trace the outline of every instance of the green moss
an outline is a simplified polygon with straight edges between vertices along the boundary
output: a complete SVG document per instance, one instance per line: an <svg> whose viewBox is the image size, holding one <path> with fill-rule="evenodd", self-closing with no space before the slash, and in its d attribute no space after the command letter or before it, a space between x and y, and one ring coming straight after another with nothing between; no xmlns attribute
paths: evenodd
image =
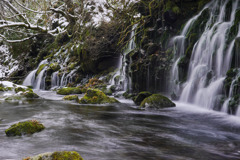
<svg viewBox="0 0 240 160"><path fill-rule="evenodd" d="M57 94L64 95L77 94L81 94L82 92L81 88L75 87L65 87L67 88L62 88L57 90Z"/></svg>
<svg viewBox="0 0 240 160"><path fill-rule="evenodd" d="M52 159L55 160L83 160L83 158L76 152L71 151L73 152L62 151L64 152L54 152L52 155Z"/></svg>
<svg viewBox="0 0 240 160"><path fill-rule="evenodd" d="M143 100L148 97L152 95L153 94L147 91L142 91L144 92L140 92L134 99L134 101L136 105L140 105Z"/></svg>
<svg viewBox="0 0 240 160"><path fill-rule="evenodd" d="M57 63L52 63L50 64L50 68L53 72L57 71L61 68L59 64L56 62Z"/></svg>
<svg viewBox="0 0 240 160"><path fill-rule="evenodd" d="M19 95L15 95L8 97L4 100L7 101L17 101L22 100L23 97Z"/></svg>
<svg viewBox="0 0 240 160"><path fill-rule="evenodd" d="M29 120L31 121L20 122L11 126L11 127L6 130L5 131L6 135L9 136L21 136L27 134L31 134L42 131L45 127L37 121L35 120Z"/></svg>
<svg viewBox="0 0 240 160"><path fill-rule="evenodd" d="M64 97L63 100L74 101L78 102L79 100L77 95L68 95Z"/></svg>
<svg viewBox="0 0 240 160"><path fill-rule="evenodd" d="M158 94L154 94L144 99L140 105L140 108L145 108L147 107L159 109L169 107L175 107L176 105L170 100L166 97L162 95Z"/></svg>
<svg viewBox="0 0 240 160"><path fill-rule="evenodd" d="M83 160L83 158L79 155L80 154L74 151L61 151L59 152L52 152L40 154L36 156L32 157L25 158L22 160Z"/></svg>
<svg viewBox="0 0 240 160"><path fill-rule="evenodd" d="M0 87L0 91L3 91L1 92L5 91L5 88L4 87Z"/></svg>
<svg viewBox="0 0 240 160"><path fill-rule="evenodd" d="M40 65L36 73L36 77L47 65L48 64L44 64Z"/></svg>
<svg viewBox="0 0 240 160"><path fill-rule="evenodd" d="M70 63L67 68L69 69L67 70L73 70L75 67L77 63Z"/></svg>
<svg viewBox="0 0 240 160"><path fill-rule="evenodd" d="M111 98L104 94L101 90L89 88L83 98L80 99L80 103L83 104L98 104L113 103L119 103L119 101L113 98Z"/></svg>
<svg viewBox="0 0 240 160"><path fill-rule="evenodd" d="M179 14L180 12L180 8L173 2L175 1L169 0L168 0L165 7L165 13L167 11L171 11L175 13L175 14Z"/></svg>
<svg viewBox="0 0 240 160"><path fill-rule="evenodd" d="M39 98L39 96L37 94L32 91L26 91L28 92L24 92L23 95L24 97L28 99Z"/></svg>
<svg viewBox="0 0 240 160"><path fill-rule="evenodd" d="M16 93L21 92L25 92L26 90L27 89L20 87L15 88L14 90Z"/></svg>

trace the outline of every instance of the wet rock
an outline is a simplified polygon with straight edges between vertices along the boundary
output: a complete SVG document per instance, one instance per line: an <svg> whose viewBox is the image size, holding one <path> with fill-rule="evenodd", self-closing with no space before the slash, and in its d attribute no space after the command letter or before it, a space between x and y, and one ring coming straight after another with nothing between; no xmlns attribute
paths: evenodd
<svg viewBox="0 0 240 160"><path fill-rule="evenodd" d="M171 100L164 96L159 94L154 94L146 98L141 102L140 107L141 108L152 108L159 109L163 108L174 107L176 106L175 103L174 104Z"/></svg>
<svg viewBox="0 0 240 160"><path fill-rule="evenodd" d="M83 160L83 159L80 155L80 154L74 151L61 151L59 152L50 152L37 155L38 156L24 158L23 160Z"/></svg>
<svg viewBox="0 0 240 160"><path fill-rule="evenodd" d="M66 88L62 88L57 90L57 94L64 95L77 94L81 94L82 93L81 88L75 87L64 87Z"/></svg>
<svg viewBox="0 0 240 160"><path fill-rule="evenodd" d="M101 90L97 89L95 89L89 88L86 93L82 99L80 99L80 103L83 104L99 104L114 103L119 103L119 101L113 98L109 97L102 92Z"/></svg>
<svg viewBox="0 0 240 160"><path fill-rule="evenodd" d="M37 132L39 132L43 130L45 128L43 124L40 123L36 120L28 120L30 121L20 122L18 123L13 125L9 128L6 130L5 131L6 135L9 136L20 136L28 134L33 134Z"/></svg>
<svg viewBox="0 0 240 160"><path fill-rule="evenodd" d="M143 100L148 97L152 95L153 94L147 91L142 91L144 92L140 92L134 99L134 103L137 105L140 105Z"/></svg>
<svg viewBox="0 0 240 160"><path fill-rule="evenodd" d="M64 97L63 100L71 101L75 101L78 102L79 100L77 95L68 95Z"/></svg>

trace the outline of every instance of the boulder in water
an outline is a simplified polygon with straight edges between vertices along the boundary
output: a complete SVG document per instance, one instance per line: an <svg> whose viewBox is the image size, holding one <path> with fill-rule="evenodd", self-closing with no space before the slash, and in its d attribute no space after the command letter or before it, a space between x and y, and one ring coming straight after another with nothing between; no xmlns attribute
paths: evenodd
<svg viewBox="0 0 240 160"><path fill-rule="evenodd" d="M152 95L153 94L147 91L142 91L144 92L140 92L134 99L134 103L137 105L140 105L143 100L148 97Z"/></svg>
<svg viewBox="0 0 240 160"><path fill-rule="evenodd" d="M114 103L119 103L119 101L114 98L109 97L102 92L101 90L97 89L95 89L89 88L83 98L80 99L80 103L83 104L99 104Z"/></svg>
<svg viewBox="0 0 240 160"><path fill-rule="evenodd" d="M81 94L82 93L81 88L75 87L64 87L66 88L62 88L57 90L57 94L64 95L77 94Z"/></svg>
<svg viewBox="0 0 240 160"><path fill-rule="evenodd" d="M23 160L83 160L83 158L79 155L80 154L74 151L61 151L59 152L50 152L37 155L38 156L24 158Z"/></svg>
<svg viewBox="0 0 240 160"><path fill-rule="evenodd" d="M154 94L144 99L141 103L140 108L149 108L147 107L152 108L159 109L163 108L174 107L176 106L175 103L174 104L171 100L164 96L159 94Z"/></svg>
<svg viewBox="0 0 240 160"><path fill-rule="evenodd" d="M75 101L78 102L79 100L77 95L68 95L64 97L63 100L71 101Z"/></svg>
<svg viewBox="0 0 240 160"><path fill-rule="evenodd" d="M43 124L40 123L36 120L28 120L30 121L20 122L18 123L13 125L9 128L6 130L5 131L6 135L9 136L20 136L28 134L31 134L42 131L45 128Z"/></svg>

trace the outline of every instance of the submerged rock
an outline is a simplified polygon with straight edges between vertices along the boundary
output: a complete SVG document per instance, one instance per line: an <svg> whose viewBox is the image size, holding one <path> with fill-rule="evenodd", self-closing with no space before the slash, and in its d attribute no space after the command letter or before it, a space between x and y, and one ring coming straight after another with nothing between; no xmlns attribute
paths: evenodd
<svg viewBox="0 0 240 160"><path fill-rule="evenodd" d="M64 87L66 88L62 88L57 90L57 94L64 95L77 94L81 94L82 93L81 88L75 87Z"/></svg>
<svg viewBox="0 0 240 160"><path fill-rule="evenodd" d="M134 99L134 103L137 105L140 105L143 100L148 97L152 95L153 94L147 91L142 91L144 92L140 92Z"/></svg>
<svg viewBox="0 0 240 160"><path fill-rule="evenodd" d="M40 123L36 120L28 120L30 121L20 122L18 123L13 125L9 128L6 130L5 131L6 135L9 136L20 136L28 134L31 134L42 131L45 128L43 124Z"/></svg>
<svg viewBox="0 0 240 160"><path fill-rule="evenodd" d="M37 155L38 156L24 158L23 160L83 160L83 159L80 155L80 154L74 151L61 151L59 152L50 152Z"/></svg>
<svg viewBox="0 0 240 160"><path fill-rule="evenodd" d="M114 98L109 97L102 92L101 90L97 89L95 89L89 88L83 98L81 98L79 103L84 104L98 104L113 103L119 103L119 101Z"/></svg>
<svg viewBox="0 0 240 160"><path fill-rule="evenodd" d="M174 104L171 100L164 96L159 94L154 94L144 99L141 103L140 108L148 108L146 107L159 109L163 108L174 107L176 106L175 103Z"/></svg>
<svg viewBox="0 0 240 160"><path fill-rule="evenodd" d="M79 100L77 95L68 95L64 97L63 100L71 101L75 101L78 102Z"/></svg>

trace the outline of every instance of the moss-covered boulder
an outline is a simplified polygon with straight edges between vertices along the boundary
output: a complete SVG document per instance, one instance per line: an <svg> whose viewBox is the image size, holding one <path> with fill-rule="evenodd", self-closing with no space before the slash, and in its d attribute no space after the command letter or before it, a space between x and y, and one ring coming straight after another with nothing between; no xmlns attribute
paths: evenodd
<svg viewBox="0 0 240 160"><path fill-rule="evenodd" d="M79 155L80 154L74 151L61 151L59 152L53 152L45 153L37 155L38 156L24 158L23 160L83 160L83 158Z"/></svg>
<svg viewBox="0 0 240 160"><path fill-rule="evenodd" d="M141 108L148 108L146 107L159 109L163 108L174 107L176 106L175 103L174 104L171 100L164 96L159 94L154 94L146 98L141 102L140 107Z"/></svg>
<svg viewBox="0 0 240 160"><path fill-rule="evenodd" d="M22 96L28 99L40 98L39 97L36 93L35 93L32 91L28 91L26 92L25 92L21 95L24 95Z"/></svg>
<svg viewBox="0 0 240 160"><path fill-rule="evenodd" d="M9 136L20 136L28 134L31 134L42 131L45 128L43 124L40 123L36 120L28 120L30 121L20 122L18 123L13 125L9 128L6 130L5 131L6 135Z"/></svg>
<svg viewBox="0 0 240 160"><path fill-rule="evenodd" d="M140 105L143 100L148 97L152 95L153 94L147 91L142 91L144 92L141 92L133 99L135 104L138 105Z"/></svg>
<svg viewBox="0 0 240 160"><path fill-rule="evenodd" d="M95 89L89 88L83 98L81 98L79 103L84 104L99 104L114 103L119 103L119 101L114 98L109 97L102 92L101 90L97 89Z"/></svg>
<svg viewBox="0 0 240 160"><path fill-rule="evenodd" d="M64 95L77 94L81 94L82 93L81 88L75 87L64 87L66 88L62 88L57 90L57 94Z"/></svg>
<svg viewBox="0 0 240 160"><path fill-rule="evenodd" d="M79 100L78 96L76 95L68 95L64 97L63 100L70 101L74 101L78 102Z"/></svg>

